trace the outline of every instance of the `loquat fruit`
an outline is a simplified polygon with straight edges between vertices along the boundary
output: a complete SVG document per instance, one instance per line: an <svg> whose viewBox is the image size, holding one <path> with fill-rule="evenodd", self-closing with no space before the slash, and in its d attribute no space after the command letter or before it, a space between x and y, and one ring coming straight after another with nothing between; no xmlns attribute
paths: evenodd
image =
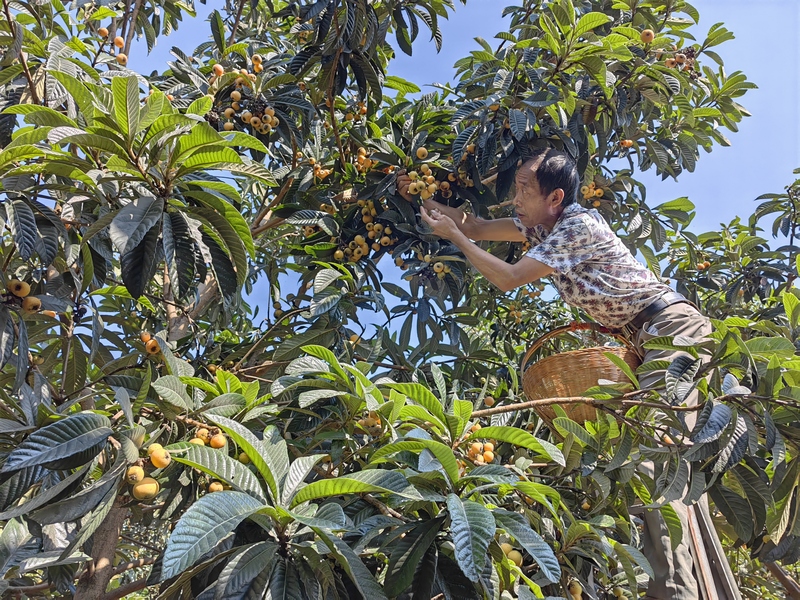
<svg viewBox="0 0 800 600"><path fill-rule="evenodd" d="M161 469L167 467L171 462L171 457L168 451L162 448L162 450L154 452L150 455L150 460L154 467Z"/></svg>
<svg viewBox="0 0 800 600"><path fill-rule="evenodd" d="M215 482L211 482L208 486L208 492L212 493L215 492L223 491L224 487L222 483L217 481L213 481Z"/></svg>
<svg viewBox="0 0 800 600"><path fill-rule="evenodd" d="M28 296L23 299L22 304L22 309L25 313L30 314L38 312L41 308L42 304L40 299L36 297L32 296Z"/></svg>
<svg viewBox="0 0 800 600"><path fill-rule="evenodd" d="M213 66L213 73L218 77L223 75L225 71L223 66L218 63Z"/></svg>
<svg viewBox="0 0 800 600"><path fill-rule="evenodd" d="M157 443L153 443L148 446L147 452L148 456L149 456L158 451L162 451L163 450L163 446L161 444Z"/></svg>
<svg viewBox="0 0 800 600"><path fill-rule="evenodd" d="M116 56L116 60L118 64L124 66L128 63L128 58L126 54L122 53L118 53Z"/></svg>
<svg viewBox="0 0 800 600"><path fill-rule="evenodd" d="M142 331L140 334L140 340L145 344L151 340L151 335L150 333L146 331Z"/></svg>
<svg viewBox="0 0 800 600"><path fill-rule="evenodd" d="M145 348L148 354L153 355L160 353L161 350L160 345L157 339L153 338L148 341L145 345Z"/></svg>
<svg viewBox="0 0 800 600"><path fill-rule="evenodd" d="M205 445L205 443L201 438L197 437L194 437L188 441L190 444L199 445Z"/></svg>
<svg viewBox="0 0 800 600"><path fill-rule="evenodd" d="M495 404L495 400L494 397L490 396L486 396L484 399L484 403L487 407L491 407Z"/></svg>
<svg viewBox="0 0 800 600"><path fill-rule="evenodd" d="M109 30L108 29L104 27L100 27L97 32L99 36L100 36L105 39L106 38L107 38L109 34Z"/></svg>
<svg viewBox="0 0 800 600"><path fill-rule="evenodd" d="M233 102L236 102L240 101L242 96L240 91L235 90L231 92L230 97Z"/></svg>
<svg viewBox="0 0 800 600"><path fill-rule="evenodd" d="M489 463L493 461L495 457L494 453L491 451L484 451L482 455L483 459L486 463Z"/></svg>
<svg viewBox="0 0 800 600"><path fill-rule="evenodd" d="M251 463L251 459L250 458L245 452L241 452L238 457L239 462L243 464L247 464Z"/></svg>
<svg viewBox="0 0 800 600"><path fill-rule="evenodd" d="M640 34L640 38L642 42L647 44L652 43L655 37L655 33L650 29L644 29Z"/></svg>
<svg viewBox="0 0 800 600"><path fill-rule="evenodd" d="M27 296L30 292L30 286L27 282L16 279L11 279L8 284L8 290L15 296L23 298Z"/></svg>
<svg viewBox="0 0 800 600"><path fill-rule="evenodd" d="M219 433L211 437L209 444L212 448L219 449L225 447L226 443L226 439L225 434Z"/></svg>
<svg viewBox="0 0 800 600"><path fill-rule="evenodd" d="M128 468L126 472L126 482L132 485L138 482L143 480L145 476L144 470L141 466L135 465Z"/></svg>
<svg viewBox="0 0 800 600"><path fill-rule="evenodd" d="M118 48L122 48L125 44L124 38L121 36L116 36L113 40L113 44Z"/></svg>
<svg viewBox="0 0 800 600"><path fill-rule="evenodd" d="M160 490L160 485L156 480L150 477L144 477L142 480L134 484L132 488L132 495L138 500L149 500L155 497Z"/></svg>
<svg viewBox="0 0 800 600"><path fill-rule="evenodd" d="M519 567L523 564L523 557L521 553L517 550L512 550L506 555L510 560L515 563L516 566Z"/></svg>
<svg viewBox="0 0 800 600"><path fill-rule="evenodd" d="M419 160L424 160L428 155L428 150L424 147L419 147L416 151L416 155Z"/></svg>

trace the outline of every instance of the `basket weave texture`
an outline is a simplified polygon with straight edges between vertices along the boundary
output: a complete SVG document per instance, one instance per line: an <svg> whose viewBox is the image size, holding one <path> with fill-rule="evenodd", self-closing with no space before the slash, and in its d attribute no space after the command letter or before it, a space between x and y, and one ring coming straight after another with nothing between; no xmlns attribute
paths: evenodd
<svg viewBox="0 0 800 600"><path fill-rule="evenodd" d="M613 353L620 357L634 370L640 365L640 357L629 347L617 347L609 346L580 349L552 355L528 365L528 358L548 339L566 331L574 331L582 329L592 329L612 335L627 343L626 339L616 333L592 324L575 324L547 333L533 343L522 362L523 374L522 378L523 390L529 400L582 396L590 388L596 386L601 379L620 383L630 381L621 369L603 354L607 352ZM596 408L590 404L573 403L562 406L569 418L581 424L596 417ZM552 431L552 422L556 415L550 405L541 405L533 408Z"/></svg>

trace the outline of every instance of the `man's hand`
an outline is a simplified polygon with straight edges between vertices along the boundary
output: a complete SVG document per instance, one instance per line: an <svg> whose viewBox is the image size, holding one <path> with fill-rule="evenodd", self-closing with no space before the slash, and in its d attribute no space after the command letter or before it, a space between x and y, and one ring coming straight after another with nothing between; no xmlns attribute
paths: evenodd
<svg viewBox="0 0 800 600"><path fill-rule="evenodd" d="M408 202L412 202L413 198L409 191L409 187L412 181L405 170L399 173L397 177L396 184L398 194Z"/></svg>
<svg viewBox="0 0 800 600"><path fill-rule="evenodd" d="M430 212L423 207L420 207L420 214L423 220L432 227L434 235L444 238L452 240L459 235L463 235L453 219L434 208Z"/></svg>

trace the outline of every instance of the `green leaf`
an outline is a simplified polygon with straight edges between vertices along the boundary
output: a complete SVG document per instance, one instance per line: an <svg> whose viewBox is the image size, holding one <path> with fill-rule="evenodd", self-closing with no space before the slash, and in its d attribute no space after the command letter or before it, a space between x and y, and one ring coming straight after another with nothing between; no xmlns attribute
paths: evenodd
<svg viewBox="0 0 800 600"><path fill-rule="evenodd" d="M311 500L341 495L364 493L379 493L396 494L411 499L420 499L419 493L411 486L403 475L399 471L377 470L366 470L332 479L326 479L313 482L300 489L293 499L290 506L293 507Z"/></svg>
<svg viewBox="0 0 800 600"><path fill-rule="evenodd" d="M314 529L333 554L335 559L357 587L364 598L371 600L389 600L382 588L377 582L358 556L346 543L336 536L321 529Z"/></svg>
<svg viewBox="0 0 800 600"><path fill-rule="evenodd" d="M86 412L74 414L43 427L29 436L8 455L2 467L0 473L8 473L33 465L51 465L77 455L80 459L84 453L88 454L84 463L100 452L102 446L112 433L109 419L103 415Z"/></svg>
<svg viewBox="0 0 800 600"><path fill-rule="evenodd" d="M145 235L141 242L137 246L127 249L120 257L120 269L123 283L133 298L141 298L148 286L152 281L157 267L158 251L158 242L160 235L160 227L153 226Z"/></svg>
<svg viewBox="0 0 800 600"><path fill-rule="evenodd" d="M325 455L317 454L316 455L302 456L295 459L290 465L288 473L284 483L281 500L281 504L288 505L294 494L303 484L306 478L315 466Z"/></svg>
<svg viewBox="0 0 800 600"><path fill-rule="evenodd" d="M536 532L522 515L501 509L494 509L492 514L496 521L498 527L505 529L533 558L539 566L543 576L553 583L559 582L561 574L561 568L558 560L549 544Z"/></svg>
<svg viewBox="0 0 800 600"><path fill-rule="evenodd" d="M14 519L8 521L0 531L0 576L4 576L9 569L20 562L23 558L32 553L39 553L38 541L33 538L26 525L20 519Z"/></svg>
<svg viewBox="0 0 800 600"><path fill-rule="evenodd" d="M385 445L373 454L369 464L383 462L383 458L391 454L404 451L410 451L418 454L425 449L429 450L441 464L451 483L457 482L459 477L458 466L455 456L452 449L444 444L433 440L419 439L404 439Z"/></svg>
<svg viewBox="0 0 800 600"><path fill-rule="evenodd" d="M422 90L417 85L400 77L392 75L388 75L384 81L384 87L398 91L404 94L412 93L418 93Z"/></svg>
<svg viewBox="0 0 800 600"><path fill-rule="evenodd" d="M488 426L477 431L471 434L468 439L492 439L532 450L536 452L543 457L556 463L563 467L566 463L562 452L554 445L547 441L538 439L526 431L515 427L505 426Z"/></svg>
<svg viewBox="0 0 800 600"><path fill-rule="evenodd" d="M515 489L529 496L535 501L541 504L551 512L555 518L559 518L557 511L561 503L561 498L559 492L546 485L534 482L522 481L514 484Z"/></svg>
<svg viewBox="0 0 800 600"><path fill-rule="evenodd" d="M447 506L451 521L450 527L455 548L455 557L459 566L468 579L474 582L478 582L486 561L488 547L496 532L496 524L491 512L482 505L469 500L463 500L454 494L449 494L447 498Z"/></svg>
<svg viewBox="0 0 800 600"><path fill-rule="evenodd" d="M384 583L384 589L387 594L392 597L398 596L408 588L412 583L417 565L421 562L424 555L435 539L443 522L443 519L429 519L418 524L412 529L405 532L405 536L394 541L390 549L390 555Z"/></svg>
<svg viewBox="0 0 800 600"><path fill-rule="evenodd" d="M249 430L235 421L216 415L208 415L209 419L221 428L224 432L228 434L237 445L250 459L253 465L263 477L269 488L272 497L276 502L280 496L277 482L268 464L262 455L262 451L261 441Z"/></svg>
<svg viewBox="0 0 800 600"><path fill-rule="evenodd" d="M0 521L9 521L19 516L25 515L50 502L55 498L62 494L66 489L80 481L88 472L90 465L86 465L81 468L27 501L22 504L0 513ZM26 493L29 486L27 484L25 489L21 491Z"/></svg>
<svg viewBox="0 0 800 600"><path fill-rule="evenodd" d="M674 552L681 542L683 534L683 526L675 510L671 505L667 504L658 509L667 527L670 539L671 548Z"/></svg>
<svg viewBox="0 0 800 600"><path fill-rule="evenodd" d="M238 524L263 507L263 504L248 494L234 491L222 491L205 495L189 507L176 525L167 543L164 553L160 580L163 581L179 574L191 566L203 555L210 551L217 543L231 532Z"/></svg>
<svg viewBox="0 0 800 600"><path fill-rule="evenodd" d="M791 341L783 337L757 337L745 341L745 345L752 354L768 361L772 355L776 355L780 358L785 359L789 359L793 357L795 352L795 348Z"/></svg>
<svg viewBox="0 0 800 600"><path fill-rule="evenodd" d="M752 512L747 500L743 498L732 490L720 484L712 486L709 490L709 495L718 509L720 510L741 540L747 542L753 537L753 521Z"/></svg>
<svg viewBox="0 0 800 600"><path fill-rule="evenodd" d="M249 226L237 208L230 203L209 194L197 199L203 204L213 210L224 218L230 226L223 231L217 228L228 246L232 246L232 241L228 234L229 228L236 234L251 258L255 258L255 248Z"/></svg>
<svg viewBox="0 0 800 600"><path fill-rule="evenodd" d="M589 432L583 427L574 421L566 417L558 417L553 420L554 425L561 435L565 436L568 433L572 433L583 445L599 451L597 442Z"/></svg>
<svg viewBox="0 0 800 600"><path fill-rule="evenodd" d="M147 233L161 218L164 208L163 199L146 196L140 196L120 209L111 222L109 228L109 237L120 253L124 253L137 246L143 239Z"/></svg>
<svg viewBox="0 0 800 600"><path fill-rule="evenodd" d="M32 256L38 240L38 229L36 224L35 215L29 206L21 200L13 199L4 203L8 219L7 221L13 240L21 259L25 261L29 260Z"/></svg>
<svg viewBox="0 0 800 600"><path fill-rule="evenodd" d="M10 114L25 115L25 121L29 123L41 126L52 126L56 127L61 126L77 127L76 123L63 114L48 107L32 104L20 104L6 107L1 114Z"/></svg>
<svg viewBox="0 0 800 600"><path fill-rule="evenodd" d="M243 164L233 162L220 164L215 167L217 169L254 177L269 186L276 186L277 182L271 171L259 163L252 162Z"/></svg>
<svg viewBox="0 0 800 600"><path fill-rule="evenodd" d="M214 600L245 600L250 598L252 593L257 592L259 599L263 593L263 586L259 586L260 580L259 575L266 572L268 574L274 561L279 556L277 544L267 541L261 541L242 548L230 559L221 572L214 587Z"/></svg>
<svg viewBox="0 0 800 600"><path fill-rule="evenodd" d="M246 466L227 454L216 449L186 442L167 446L173 460L200 470L219 480L227 483L237 490L246 493L265 504L267 499L263 489L253 472Z"/></svg>
<svg viewBox="0 0 800 600"><path fill-rule="evenodd" d="M391 389L395 390L403 394L416 403L422 406L435 417L440 425L447 431L446 420L442 404L430 390L424 386L418 383L394 383L387 386Z"/></svg>
<svg viewBox="0 0 800 600"><path fill-rule="evenodd" d="M603 352L604 356L617 366L621 370L623 371L637 389L639 386L638 379L635 375L629 364L624 361L620 356L612 352Z"/></svg>
<svg viewBox="0 0 800 600"><path fill-rule="evenodd" d="M129 141L138 132L140 111L139 100L140 96L139 83L137 76L132 76L128 77L114 77L112 80L112 88L116 120L123 134L127 135Z"/></svg>
<svg viewBox="0 0 800 600"><path fill-rule="evenodd" d="M205 95L192 102L186 110L186 114L194 114L200 116L204 116L210 111L213 106L213 100Z"/></svg>
<svg viewBox="0 0 800 600"><path fill-rule="evenodd" d="M611 21L611 17L603 13L597 12L591 12L582 16L575 27L572 34L574 40L575 39L590 31Z"/></svg>

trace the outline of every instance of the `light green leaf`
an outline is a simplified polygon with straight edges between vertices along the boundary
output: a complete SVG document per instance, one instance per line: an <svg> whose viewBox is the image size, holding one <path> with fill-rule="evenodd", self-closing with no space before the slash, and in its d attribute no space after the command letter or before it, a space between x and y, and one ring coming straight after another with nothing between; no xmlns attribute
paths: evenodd
<svg viewBox="0 0 800 600"><path fill-rule="evenodd" d="M272 497L276 501L280 496L278 486L274 476L269 466L263 457L261 452L262 448L261 442L251 431L235 421L216 415L208 415L208 418L217 425L232 438L232 439L250 459L252 463L264 479L268 486Z"/></svg>
<svg viewBox="0 0 800 600"><path fill-rule="evenodd" d="M409 451L418 454L425 449L429 450L441 464L451 483L457 482L459 477L458 465L453 450L444 444L433 440L421 439L404 439L385 445L373 454L371 459L370 464L384 462L384 458L391 454L404 451Z"/></svg>
<svg viewBox="0 0 800 600"><path fill-rule="evenodd" d="M263 489L257 478L249 468L224 452L210 447L181 442L167 447L173 459L178 462L200 470L223 482L227 483L237 490L248 494L265 504L267 499Z"/></svg>
<svg viewBox="0 0 800 600"><path fill-rule="evenodd" d="M573 39L575 39L590 31L611 21L611 17L603 13L597 12L591 12L582 16L573 30Z"/></svg>
<svg viewBox="0 0 800 600"><path fill-rule="evenodd" d="M387 386L391 389L395 390L405 395L414 402L422 406L435 417L439 425L447 431L445 415L441 403L431 391L423 385L416 383L394 383Z"/></svg>
<svg viewBox="0 0 800 600"><path fill-rule="evenodd" d="M384 470L367 470L332 479L326 479L313 482L299 490L292 500L291 505L293 507L311 500L341 495L364 493L379 493L396 494L403 497L416 500L421 498L419 494L407 481L400 472Z"/></svg>
<svg viewBox="0 0 800 600"><path fill-rule="evenodd" d="M116 119L121 131L131 139L138 130L140 112L139 101L140 94L138 78L134 76L128 77L114 77L112 80L112 89L114 100L114 104Z"/></svg>
<svg viewBox="0 0 800 600"><path fill-rule="evenodd" d="M468 439L492 439L532 450L536 452L546 459L554 461L561 466L565 466L565 459L561 451L554 445L547 441L538 439L526 431L515 427L505 426L488 426L477 431L471 434Z"/></svg>

